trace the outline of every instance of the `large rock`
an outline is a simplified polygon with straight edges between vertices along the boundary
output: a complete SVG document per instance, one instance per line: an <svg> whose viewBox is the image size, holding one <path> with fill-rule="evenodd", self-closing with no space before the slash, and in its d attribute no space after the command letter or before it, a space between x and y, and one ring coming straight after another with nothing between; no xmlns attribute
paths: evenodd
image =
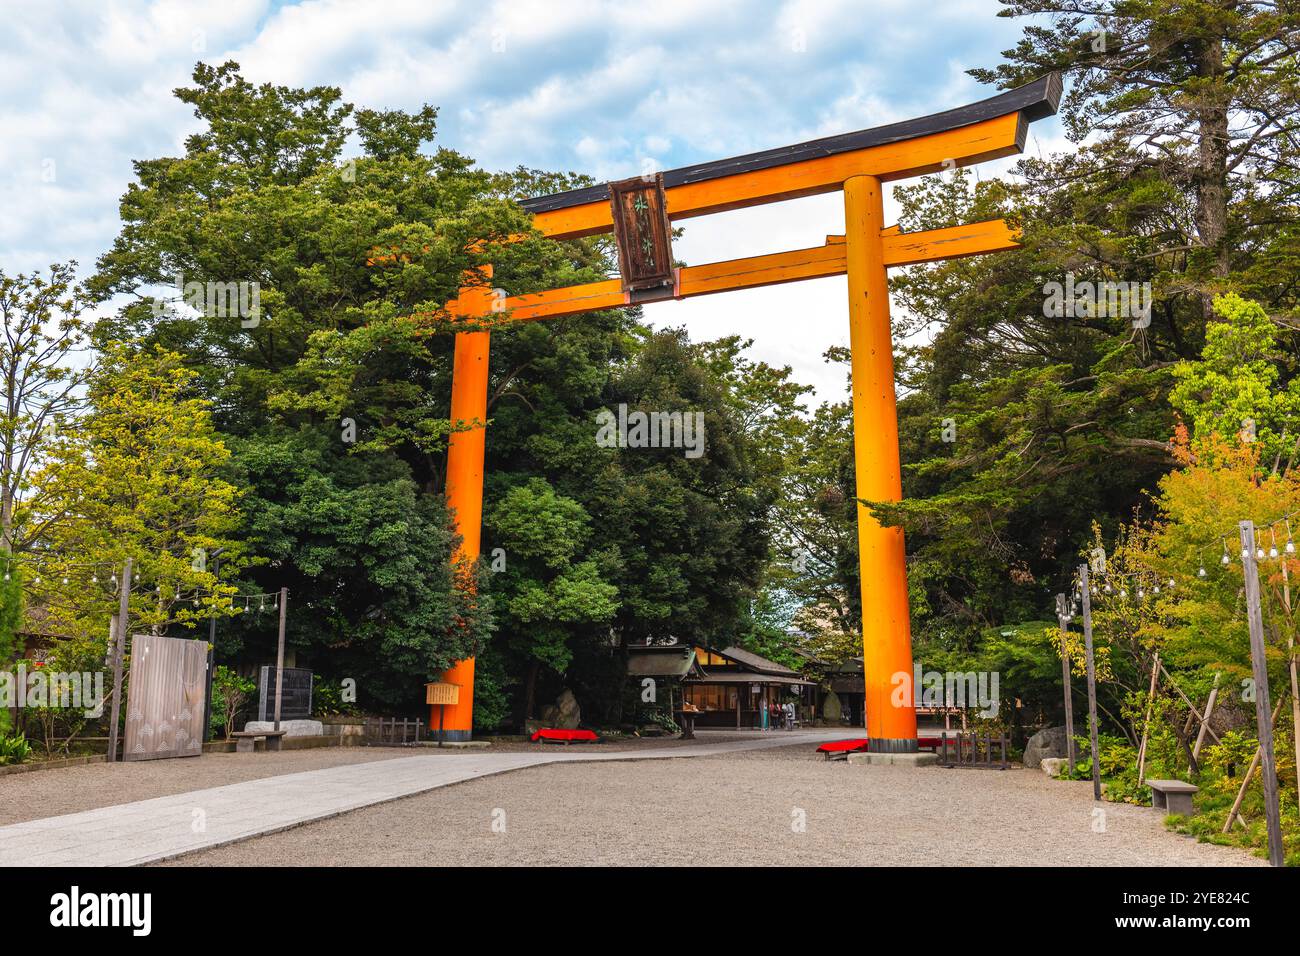
<svg viewBox="0 0 1300 956"><path fill-rule="evenodd" d="M1059 777L1067 768L1068 758L1057 758L1052 757L1041 760L1041 770L1048 776L1054 778Z"/></svg>
<svg viewBox="0 0 1300 956"><path fill-rule="evenodd" d="M1045 728L1029 738L1024 751L1023 762L1025 767L1033 769L1041 769L1042 761L1047 758L1060 758L1068 756L1066 730L1064 726Z"/></svg>
<svg viewBox="0 0 1300 956"><path fill-rule="evenodd" d="M324 733L322 722L314 720L302 719L282 720L279 728L285 732L285 737L319 736ZM250 721L245 724L244 732L264 733L274 729L274 721Z"/></svg>
<svg viewBox="0 0 1300 956"><path fill-rule="evenodd" d="M841 702L837 694L833 691L828 691L823 701L822 708L822 716L825 721L836 724L840 722L842 718L842 707Z"/></svg>
<svg viewBox="0 0 1300 956"><path fill-rule="evenodd" d="M561 693L554 704L541 708L541 718L544 726L549 728L564 729L579 729L581 722L581 713L579 705L572 691L566 688Z"/></svg>

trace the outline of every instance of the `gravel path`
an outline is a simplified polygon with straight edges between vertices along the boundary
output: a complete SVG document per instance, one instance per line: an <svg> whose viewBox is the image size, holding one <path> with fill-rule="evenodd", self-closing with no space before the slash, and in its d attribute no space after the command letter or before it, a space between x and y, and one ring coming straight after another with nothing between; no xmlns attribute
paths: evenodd
<svg viewBox="0 0 1300 956"><path fill-rule="evenodd" d="M463 783L247 841L184 856L165 865L578 865L744 864L749 865L1133 865L1148 866L1265 865L1242 851L1203 844L1166 831L1157 812L1133 806L1104 804L1104 832L1098 832L1089 783L1059 783L1033 771L912 769L827 763L805 746L682 759L565 764L531 768Z"/></svg>

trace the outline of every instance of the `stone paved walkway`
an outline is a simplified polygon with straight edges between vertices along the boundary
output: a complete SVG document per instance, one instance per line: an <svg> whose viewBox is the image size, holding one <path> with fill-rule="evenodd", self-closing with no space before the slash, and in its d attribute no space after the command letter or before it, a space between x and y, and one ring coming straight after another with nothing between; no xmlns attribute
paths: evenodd
<svg viewBox="0 0 1300 956"><path fill-rule="evenodd" d="M845 729L776 732L759 739L730 740L654 750L607 752L575 746L524 753L429 754L277 776L0 827L0 866L111 866L143 864L278 831L456 783L517 769L561 762L656 759L707 756L846 738Z"/></svg>

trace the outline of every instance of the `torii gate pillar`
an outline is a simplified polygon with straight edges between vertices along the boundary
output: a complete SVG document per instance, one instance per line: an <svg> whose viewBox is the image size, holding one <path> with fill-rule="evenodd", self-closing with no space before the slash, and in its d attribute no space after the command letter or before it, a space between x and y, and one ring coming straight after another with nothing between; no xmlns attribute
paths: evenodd
<svg viewBox="0 0 1300 956"><path fill-rule="evenodd" d="M902 494L891 326L882 233L884 227L882 183L876 176L862 175L847 179L844 184L846 261L848 285L853 418L866 719L871 752L916 752L916 715L910 688L913 670L904 538L901 528L881 527L862 501L898 501ZM904 692L894 696L901 679Z"/></svg>
<svg viewBox="0 0 1300 956"><path fill-rule="evenodd" d="M449 436L446 489L448 507L453 513L459 541L455 557L462 588L471 593L475 588L476 565L480 554L483 503L490 335L489 330L458 332L454 340L453 375L450 421L469 426ZM440 741L463 742L472 739L475 660L471 657L458 662L442 676L442 681L460 686L457 704L444 705L440 720ZM468 314L486 315L490 311L491 292L484 288L466 288L460 296ZM484 279L492 277L491 265L480 268ZM431 715L430 730L435 726Z"/></svg>

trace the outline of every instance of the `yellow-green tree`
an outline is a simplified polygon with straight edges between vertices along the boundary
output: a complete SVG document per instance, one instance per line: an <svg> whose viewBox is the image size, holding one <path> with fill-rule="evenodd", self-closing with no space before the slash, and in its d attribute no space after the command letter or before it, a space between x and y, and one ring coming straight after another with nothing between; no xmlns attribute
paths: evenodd
<svg viewBox="0 0 1300 956"><path fill-rule="evenodd" d="M41 629L53 635L90 640L106 639L109 618L118 610L114 594L125 558L133 558L131 627L159 633L174 625L189 627L213 614L233 614L233 586L218 582L206 556L222 548L222 567L228 576L249 562L239 543L229 536L237 526L239 490L219 473L230 454L212 425L210 403L189 392L195 373L183 366L181 355L159 347L144 349L110 341L88 384L85 414L68 422L52 443L43 467L32 479L50 513L61 516L41 541L39 572L28 579L32 606L38 608Z"/></svg>

